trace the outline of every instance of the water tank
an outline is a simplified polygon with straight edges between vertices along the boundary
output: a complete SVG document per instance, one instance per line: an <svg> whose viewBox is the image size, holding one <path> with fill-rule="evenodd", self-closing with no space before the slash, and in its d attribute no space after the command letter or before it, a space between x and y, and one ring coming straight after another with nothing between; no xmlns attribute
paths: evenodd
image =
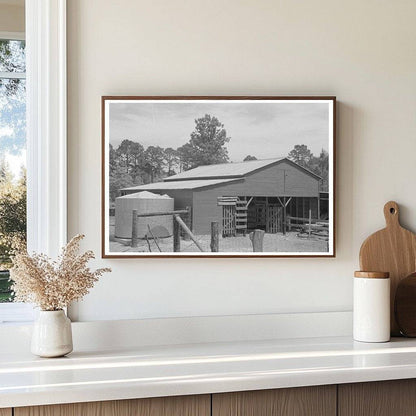
<svg viewBox="0 0 416 416"><path fill-rule="evenodd" d="M131 238L132 234L132 211L137 210L139 214L158 212L174 211L174 199L166 195L155 194L147 191L135 193L116 198L115 203L115 238ZM157 226L165 227L168 231L169 236L173 234L173 217L171 215L167 216L143 217L138 218L138 237L143 239L148 232L148 227L153 228Z"/></svg>

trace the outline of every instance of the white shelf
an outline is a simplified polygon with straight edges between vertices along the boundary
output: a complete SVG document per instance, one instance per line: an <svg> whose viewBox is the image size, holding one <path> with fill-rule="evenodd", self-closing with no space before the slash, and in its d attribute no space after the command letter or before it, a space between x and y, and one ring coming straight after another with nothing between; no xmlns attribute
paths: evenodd
<svg viewBox="0 0 416 416"><path fill-rule="evenodd" d="M416 340L399 338L384 344L366 344L354 342L348 337L286 339L159 346L143 346L135 348L106 350L100 349L78 351L63 359L41 359L22 352L0 354L0 407L5 407L136 398L209 393L343 383L410 378L416 377Z"/></svg>

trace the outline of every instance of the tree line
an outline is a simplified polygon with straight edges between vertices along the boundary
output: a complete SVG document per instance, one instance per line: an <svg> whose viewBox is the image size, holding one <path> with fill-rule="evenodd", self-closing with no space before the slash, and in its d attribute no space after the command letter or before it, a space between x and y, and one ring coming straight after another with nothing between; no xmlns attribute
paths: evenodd
<svg viewBox="0 0 416 416"><path fill-rule="evenodd" d="M170 147L150 146L146 148L140 143L129 139L124 139L116 149L110 144L109 154L110 198L111 202L118 196L120 188L156 182L168 176L203 165L223 163L229 162L229 157L226 145L230 140L223 125L216 117L206 114L205 116L195 120L195 129L191 134L188 142L175 149Z"/></svg>
<svg viewBox="0 0 416 416"><path fill-rule="evenodd" d="M109 153L110 201L114 201L122 188L157 182L168 176L200 166L213 164L226 163L230 161L226 146L231 139L227 134L223 124L214 116L208 114L195 120L195 129L190 135L190 139L183 145L175 149L170 147L151 146L145 147L137 141L124 138L116 149L110 144ZM328 190L328 153L323 149L318 157L314 156L306 145L297 145L287 154L288 158L322 177L321 190ZM247 155L242 161L258 160L254 155Z"/></svg>
<svg viewBox="0 0 416 416"><path fill-rule="evenodd" d="M302 144L303 145L295 145L293 149L288 153L288 158L301 166L313 172L321 177L320 191L325 191L326 193L329 189L329 181L328 177L329 173L329 156L328 152L322 149L319 156L315 156L306 145Z"/></svg>

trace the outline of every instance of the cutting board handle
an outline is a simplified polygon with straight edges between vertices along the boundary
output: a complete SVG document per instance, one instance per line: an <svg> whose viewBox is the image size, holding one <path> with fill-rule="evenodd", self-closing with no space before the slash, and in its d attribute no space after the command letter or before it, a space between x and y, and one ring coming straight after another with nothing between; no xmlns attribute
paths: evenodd
<svg viewBox="0 0 416 416"><path fill-rule="evenodd" d="M399 217L399 208L398 204L394 201L390 201L385 204L384 209L384 214L386 222L387 227L398 226L396 227L400 226Z"/></svg>

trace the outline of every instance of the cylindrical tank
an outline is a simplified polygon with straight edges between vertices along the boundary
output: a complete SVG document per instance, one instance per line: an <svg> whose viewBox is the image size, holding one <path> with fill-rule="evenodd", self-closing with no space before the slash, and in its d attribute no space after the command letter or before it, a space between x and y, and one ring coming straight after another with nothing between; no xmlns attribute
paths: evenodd
<svg viewBox="0 0 416 416"><path fill-rule="evenodd" d="M156 194L146 191L135 193L116 198L115 203L115 238L131 238L132 234L132 211L137 210L139 214L158 212L174 211L174 199L166 195ZM173 219L171 215L166 216L144 217L138 218L138 238L144 238L149 232L148 225L151 228L158 226L165 227L170 236L173 232Z"/></svg>

